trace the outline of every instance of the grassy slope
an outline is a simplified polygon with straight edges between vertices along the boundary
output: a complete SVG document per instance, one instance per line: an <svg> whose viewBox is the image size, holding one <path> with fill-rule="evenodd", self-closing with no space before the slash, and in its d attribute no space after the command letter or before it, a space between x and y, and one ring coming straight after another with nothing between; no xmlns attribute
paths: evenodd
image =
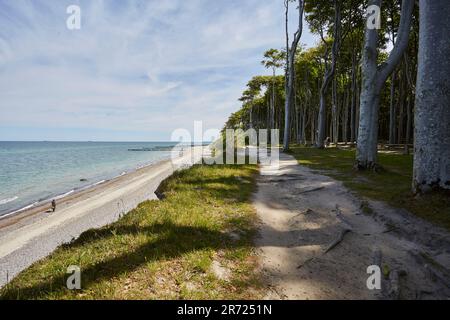
<svg viewBox="0 0 450 320"><path fill-rule="evenodd" d="M252 253L252 238L254 234L255 213L249 199L255 187L256 166L198 166L179 172L164 182L160 189L167 197L162 201L147 201L117 222L101 229L86 231L78 240L57 249L51 256L36 263L16 277L7 287L0 291L0 298L7 299L179 299L246 299L259 297L259 284L255 275L255 259ZM66 270L69 265L81 266L82 291L72 291L65 288ZM231 279L227 281L218 279L211 269L213 258L231 270ZM229 230L241 234L240 239L234 240L226 234Z"/></svg>
<svg viewBox="0 0 450 320"><path fill-rule="evenodd" d="M292 146L292 153L300 163L316 170L325 171L326 174L342 181L345 186L363 196L376 200L381 200L386 202L395 207L404 208L418 216L450 230L450 194L444 193L414 197L411 192L412 172L413 159L411 155L385 154L381 153L379 156L379 162L385 170L381 173L365 172L358 172L353 170L355 155L355 150L344 150L333 148L322 150L306 147Z"/></svg>

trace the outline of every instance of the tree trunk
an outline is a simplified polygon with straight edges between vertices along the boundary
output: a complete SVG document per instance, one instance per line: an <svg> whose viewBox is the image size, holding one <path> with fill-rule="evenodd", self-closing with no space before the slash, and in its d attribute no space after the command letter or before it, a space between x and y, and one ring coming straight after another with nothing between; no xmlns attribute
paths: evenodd
<svg viewBox="0 0 450 320"><path fill-rule="evenodd" d="M418 67L418 73L416 93L415 128L415 141L413 191L418 192L427 192L435 188L450 189L450 88L447 77L450 73L450 44L447 31L450 30L450 2L446 0L420 0L420 21Z"/></svg>
<svg viewBox="0 0 450 320"><path fill-rule="evenodd" d="M318 120L318 134L316 144L317 148L323 148L326 132L326 125L327 121L326 116L326 95L330 81L333 79L335 73L336 67L337 53L339 45L340 29L341 22L340 11L340 7L338 1L334 0L334 8L335 12L334 27L333 41L331 55L332 60L331 65L329 69L325 71L323 83L320 90L320 102ZM327 65L325 62L325 69L327 69Z"/></svg>
<svg viewBox="0 0 450 320"><path fill-rule="evenodd" d="M406 135L406 143L409 144L411 143L412 126L413 116L413 99L415 91L415 83L413 83L412 76L410 72L410 70L408 58L407 54L404 55L404 60L406 72L408 86L407 97L408 101L407 106L407 114Z"/></svg>
<svg viewBox="0 0 450 320"><path fill-rule="evenodd" d="M273 129L275 125L275 86L276 72L275 68L273 68L273 72L272 87L272 96L271 101L270 120L270 128Z"/></svg>
<svg viewBox="0 0 450 320"><path fill-rule="evenodd" d="M292 105L294 98L294 91L295 61L295 57L300 39L302 35L303 27L303 16L304 2L303 0L299 0L299 20L298 29L295 34L294 39L292 43L290 48L287 48L288 61L287 70L287 78L285 106L285 120L284 129L283 150L287 151L289 148L291 129L290 122L291 115ZM286 3L286 11L287 13L288 4L288 0Z"/></svg>
<svg viewBox="0 0 450 320"><path fill-rule="evenodd" d="M406 136L405 140L406 144L410 144L411 142L411 133L412 115L412 105L411 101L412 101L411 95L408 96L407 107L407 117L406 132Z"/></svg>
<svg viewBox="0 0 450 320"><path fill-rule="evenodd" d="M360 111L361 97L360 92L361 94L361 89L362 81L358 81L359 84L356 87L356 103L355 112L356 118L355 125L355 141L357 141L358 137L359 127Z"/></svg>
<svg viewBox="0 0 450 320"><path fill-rule="evenodd" d="M336 77L334 77L332 85L332 122L333 142L336 143L338 142L338 114L339 112L338 107L338 103L337 94L338 96L337 89L337 82Z"/></svg>
<svg viewBox="0 0 450 320"><path fill-rule="evenodd" d="M401 78L400 87L399 107L399 113L397 141L398 145L403 143L404 123L404 112L406 100L405 99L405 80L404 82L405 75L403 74Z"/></svg>
<svg viewBox="0 0 450 320"><path fill-rule="evenodd" d="M396 117L395 96L395 90L396 72L394 72L391 78L391 82L390 101L390 107L389 128L389 144L395 144L396 140Z"/></svg>
<svg viewBox="0 0 450 320"><path fill-rule="evenodd" d="M310 131L311 137L311 143L313 146L316 142L316 113L313 109L310 116L311 116L310 120L311 122L311 133Z"/></svg>
<svg viewBox="0 0 450 320"><path fill-rule="evenodd" d="M356 89L357 85L356 80L356 73L357 69L356 56L355 50L353 50L352 57L352 75L351 92L352 96L351 99L351 111L350 122L350 139L352 144L355 142L356 138L356 96Z"/></svg>
<svg viewBox="0 0 450 320"><path fill-rule="evenodd" d="M397 38L393 49L387 61L381 66L377 66L378 50L377 46L378 38L378 30L366 28L362 64L362 86L360 112L360 118L355 168L360 169L374 169L378 168L377 159L378 129L378 123L380 92L386 80L398 64L403 54L407 47L410 30L412 14L414 6L414 0L403 0L402 5L401 19ZM381 8L381 0L370 0L368 5L375 5Z"/></svg>
<svg viewBox="0 0 450 320"><path fill-rule="evenodd" d="M349 105L349 99L350 93L348 89L347 89L345 94L345 98L343 108L343 118L342 135L343 141L346 145L348 142L348 125Z"/></svg>
<svg viewBox="0 0 450 320"><path fill-rule="evenodd" d="M304 146L306 143L306 124L307 126L306 119L307 112L306 109L306 105L303 110L302 121L302 138L301 142Z"/></svg>

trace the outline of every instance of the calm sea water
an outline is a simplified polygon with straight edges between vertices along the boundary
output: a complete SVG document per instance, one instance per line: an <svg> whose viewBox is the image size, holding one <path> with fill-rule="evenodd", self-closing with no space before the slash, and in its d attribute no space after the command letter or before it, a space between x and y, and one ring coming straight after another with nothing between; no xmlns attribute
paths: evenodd
<svg viewBox="0 0 450 320"><path fill-rule="evenodd" d="M32 205L57 197L97 184L102 181L110 179L137 168L170 158L171 153L170 148L175 143L165 142L132 143L100 142L0 142L0 217ZM129 151L129 149L143 149L155 151Z"/></svg>

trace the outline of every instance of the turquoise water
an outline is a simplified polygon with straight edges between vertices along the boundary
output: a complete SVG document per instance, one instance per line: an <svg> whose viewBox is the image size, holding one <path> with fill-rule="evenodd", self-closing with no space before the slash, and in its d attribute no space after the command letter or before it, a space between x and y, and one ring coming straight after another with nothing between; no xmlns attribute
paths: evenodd
<svg viewBox="0 0 450 320"><path fill-rule="evenodd" d="M140 167L170 158L171 153L170 148L176 143L164 142L151 142L145 143L133 142L7 142L0 142L0 216L17 211L26 207L94 185L102 181L110 179ZM128 151L143 148L148 151Z"/></svg>

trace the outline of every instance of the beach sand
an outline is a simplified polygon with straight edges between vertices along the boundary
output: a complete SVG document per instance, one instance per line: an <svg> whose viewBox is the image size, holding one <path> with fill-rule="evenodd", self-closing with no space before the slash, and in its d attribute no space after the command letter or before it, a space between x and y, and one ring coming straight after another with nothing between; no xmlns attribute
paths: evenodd
<svg viewBox="0 0 450 320"><path fill-rule="evenodd" d="M50 203L24 211L12 216L0 220L0 287L2 287L20 272L35 262L47 256L62 244L77 238L80 234L87 230L104 226L118 220L121 216L133 209L140 203L147 200L157 199L155 192L161 182L179 168L188 167L190 162L197 162L201 160L201 147L196 147L185 151L183 156L178 158L174 161L166 160L137 170L58 200L56 212L50 212Z"/></svg>

